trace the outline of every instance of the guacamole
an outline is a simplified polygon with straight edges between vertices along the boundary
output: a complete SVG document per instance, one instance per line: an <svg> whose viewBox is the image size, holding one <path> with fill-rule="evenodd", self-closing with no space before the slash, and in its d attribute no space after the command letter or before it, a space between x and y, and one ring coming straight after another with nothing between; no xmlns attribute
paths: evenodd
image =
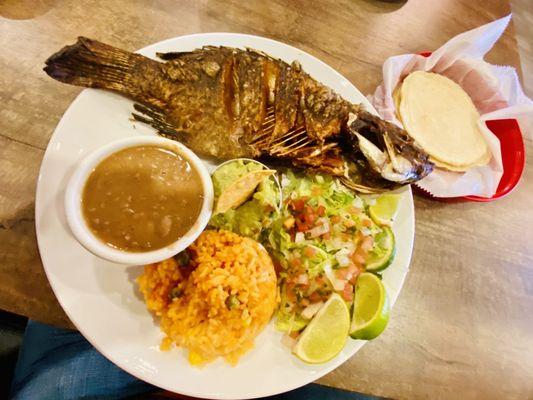
<svg viewBox="0 0 533 400"><path fill-rule="evenodd" d="M213 214L209 223L210 226L231 231L240 235L258 239L262 230L270 226L277 214L281 194L275 179L271 176L263 180L258 186L251 198L240 206L234 209L229 210L224 213ZM212 176L215 198L215 203L222 192L235 181L250 172L264 169L263 165L254 161L240 160L235 160L224 165L217 169Z"/></svg>

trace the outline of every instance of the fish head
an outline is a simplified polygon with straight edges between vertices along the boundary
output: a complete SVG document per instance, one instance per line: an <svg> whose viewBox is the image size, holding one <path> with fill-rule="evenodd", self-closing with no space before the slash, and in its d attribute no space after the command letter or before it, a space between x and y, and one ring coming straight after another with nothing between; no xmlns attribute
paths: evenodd
<svg viewBox="0 0 533 400"><path fill-rule="evenodd" d="M433 164L429 161L429 157L403 129L364 110L349 113L344 136L348 145L350 153L348 158L349 166L349 174L356 174L361 184L376 188L389 189L405 184L411 183L423 178L433 170Z"/></svg>

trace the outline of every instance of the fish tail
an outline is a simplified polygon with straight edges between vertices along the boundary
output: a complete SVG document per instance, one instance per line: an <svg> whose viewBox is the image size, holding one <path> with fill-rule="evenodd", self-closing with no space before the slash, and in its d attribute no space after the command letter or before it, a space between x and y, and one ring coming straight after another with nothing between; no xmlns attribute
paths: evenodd
<svg viewBox="0 0 533 400"><path fill-rule="evenodd" d="M143 56L122 50L85 37L79 37L77 43L65 47L46 60L44 70L49 76L61 82L81 86L95 88L102 88L116 91L142 101L145 94L141 93L141 88L137 83L136 76L142 75L159 63Z"/></svg>

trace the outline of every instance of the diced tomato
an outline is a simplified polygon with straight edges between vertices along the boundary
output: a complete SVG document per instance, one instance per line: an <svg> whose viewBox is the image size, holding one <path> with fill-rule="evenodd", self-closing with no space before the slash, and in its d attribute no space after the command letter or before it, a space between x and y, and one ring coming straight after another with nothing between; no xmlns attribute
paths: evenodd
<svg viewBox="0 0 533 400"><path fill-rule="evenodd" d="M306 246L303 252L305 256L310 258L315 256L317 251L316 250L315 248L308 246Z"/></svg>
<svg viewBox="0 0 533 400"><path fill-rule="evenodd" d="M342 280L347 280L349 279L348 275L351 275L348 268L346 266L345 268L341 268L336 270L335 273L337 279Z"/></svg>
<svg viewBox="0 0 533 400"><path fill-rule="evenodd" d="M353 238L353 234L349 233L341 232L339 235L341 239L342 240L348 242L352 240Z"/></svg>
<svg viewBox="0 0 533 400"><path fill-rule="evenodd" d="M351 276L349 280L350 283L354 285L355 285L356 282L359 275L360 275L361 271L357 266L352 264L348 268L350 272Z"/></svg>
<svg viewBox="0 0 533 400"><path fill-rule="evenodd" d="M370 236L368 236L364 238L361 243L360 246L361 249L367 252L373 248L374 239Z"/></svg>
<svg viewBox="0 0 533 400"><path fill-rule="evenodd" d="M298 212L302 212L305 206L305 200L302 198L294 200L293 199L290 206L294 211Z"/></svg>
<svg viewBox="0 0 533 400"><path fill-rule="evenodd" d="M354 287L352 284L348 283L347 283L344 288L341 295L342 295L343 299L349 302L353 301L354 293Z"/></svg>
<svg viewBox="0 0 533 400"><path fill-rule="evenodd" d="M273 263L276 273L278 273L284 270L283 269L283 268L280 262L276 260L273 260Z"/></svg>
<svg viewBox="0 0 533 400"><path fill-rule="evenodd" d="M313 208L307 205L304 208L303 214L305 222L309 224L312 224L316 218Z"/></svg>
<svg viewBox="0 0 533 400"><path fill-rule="evenodd" d="M369 219L363 219L362 221L362 225L365 227L370 227L372 225L372 221Z"/></svg>
<svg viewBox="0 0 533 400"><path fill-rule="evenodd" d="M367 253L361 249L359 249L351 256L352 260L356 265L357 266L361 266L365 264L367 256Z"/></svg>
<svg viewBox="0 0 533 400"><path fill-rule="evenodd" d="M360 272L359 268L353 264L350 264L348 267L348 269L352 275L357 274L361 273Z"/></svg>
<svg viewBox="0 0 533 400"><path fill-rule="evenodd" d="M322 300L322 296L316 291L315 291L309 296L309 300L314 303Z"/></svg>
<svg viewBox="0 0 533 400"><path fill-rule="evenodd" d="M323 277L319 275L315 279L315 283L320 287L324 285L325 283L325 281Z"/></svg>
<svg viewBox="0 0 533 400"><path fill-rule="evenodd" d="M325 216L326 212L325 206L321 205L317 208L316 213L321 217Z"/></svg>
<svg viewBox="0 0 533 400"><path fill-rule="evenodd" d="M315 214L310 213L306 213L305 215L304 213L304 221L309 227L313 226L314 223L316 218Z"/></svg>
<svg viewBox="0 0 533 400"><path fill-rule="evenodd" d="M290 262L291 267L298 268L302 265L302 261L301 259L296 257L291 259Z"/></svg>
<svg viewBox="0 0 533 400"><path fill-rule="evenodd" d="M287 300L291 303L295 303L296 301L296 295L294 291L294 284L287 283L286 290L286 296Z"/></svg>
<svg viewBox="0 0 533 400"><path fill-rule="evenodd" d="M337 215L335 215L330 218L331 223L336 224L341 222L341 217Z"/></svg>
<svg viewBox="0 0 533 400"><path fill-rule="evenodd" d="M296 220L296 228L298 232L304 232L308 230L309 230L309 226L306 223L299 220Z"/></svg>

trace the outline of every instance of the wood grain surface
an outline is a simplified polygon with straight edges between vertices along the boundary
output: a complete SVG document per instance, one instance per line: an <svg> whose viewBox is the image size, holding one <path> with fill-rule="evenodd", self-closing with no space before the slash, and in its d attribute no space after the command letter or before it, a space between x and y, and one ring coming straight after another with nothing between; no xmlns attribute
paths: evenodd
<svg viewBox="0 0 533 400"><path fill-rule="evenodd" d="M55 126L80 89L54 82L41 71L45 59L64 45L72 43L78 35L93 37L131 51L167 38L191 33L216 31L250 33L276 39L298 47L318 57L346 76L364 93L371 93L381 81L381 64L391 55L435 49L454 35L508 14L511 10L507 1L464 0L413 0L391 3L374 0L310 1L129 1L125 0L72 2L57 0L22 1L4 0L0 2L0 222L0 307L42 321L64 326L70 325L51 291L40 263L34 229L34 193L41 160ZM533 168L532 145L528 143L527 165L520 185L510 196L492 203L444 203L416 197L416 238L411 270L384 334L367 345L344 365L320 380L324 384L376 395L401 399L533 399ZM488 57L490 62L521 67L512 23Z"/></svg>

